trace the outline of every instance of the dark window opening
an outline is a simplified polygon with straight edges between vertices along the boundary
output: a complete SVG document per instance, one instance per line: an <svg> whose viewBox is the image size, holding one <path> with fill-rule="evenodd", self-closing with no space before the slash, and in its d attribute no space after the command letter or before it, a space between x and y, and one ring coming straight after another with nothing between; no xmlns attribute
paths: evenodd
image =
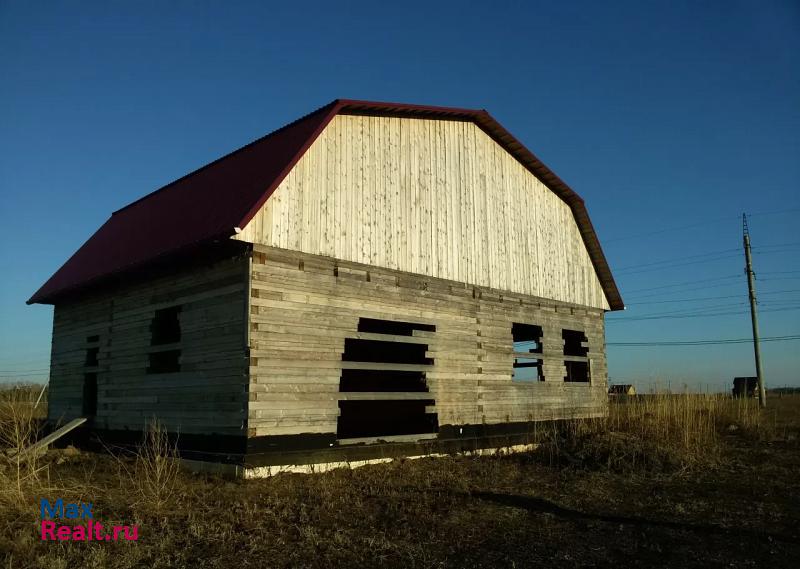
<svg viewBox="0 0 800 569"><path fill-rule="evenodd" d="M86 373L84 376L82 406L82 414L86 417L92 417L96 415L97 407L97 373Z"/></svg>
<svg viewBox="0 0 800 569"><path fill-rule="evenodd" d="M542 338L543 334L541 326L518 323L512 323L512 331L514 360L513 365L512 380L525 382L545 380L542 366L544 360L540 357L525 357L524 354L542 354Z"/></svg>
<svg viewBox="0 0 800 569"><path fill-rule="evenodd" d="M156 310L150 326L151 336L151 345L156 346L181 342L181 330L180 321L181 305L167 308ZM148 374L171 373L180 372L180 365L181 349L161 351L148 353L149 363L147 369Z"/></svg>
<svg viewBox="0 0 800 569"><path fill-rule="evenodd" d="M425 356L428 346L424 344L371 340L352 339L345 339L345 350L342 356L342 361L361 362L399 363L404 364L432 365L433 360Z"/></svg>
<svg viewBox="0 0 800 569"><path fill-rule="evenodd" d="M424 372L410 371L378 370L358 370L346 369L341 371L340 392L428 392L428 389Z"/></svg>
<svg viewBox="0 0 800 569"><path fill-rule="evenodd" d="M565 368L566 372L564 379L565 382L581 382L586 383L590 382L590 370L588 357L588 348L585 344L589 342L583 331L567 330L562 330L562 336L564 343Z"/></svg>
<svg viewBox="0 0 800 569"><path fill-rule="evenodd" d="M542 353L542 346L541 342L543 334L541 326L532 325L526 324L512 323L512 334L513 338L514 352L537 353Z"/></svg>
<svg viewBox="0 0 800 569"><path fill-rule="evenodd" d="M368 318L359 318L358 331L363 332L393 335L412 336L415 330L434 332L436 326L425 324L396 321L391 321Z"/></svg>
<svg viewBox="0 0 800 569"><path fill-rule="evenodd" d="M435 360L426 356L428 345L408 342L346 338L342 362L358 362L364 364L374 364L375 369L342 369L339 393L374 393L374 399L356 400L343 400L339 402L340 414L337 425L337 438L342 439L436 433L438 429L438 418L436 412L430 412L435 403L435 399L412 399L408 398L388 399L388 393L429 393L424 370L414 370L392 369L408 365L432 366ZM436 329L433 325L362 318L359 322L358 331L399 336L412 336L415 330L432 332Z"/></svg>
<svg viewBox="0 0 800 569"><path fill-rule="evenodd" d="M565 361L566 375L564 379L565 382L590 382L589 367L589 363L581 361Z"/></svg>
<svg viewBox="0 0 800 569"><path fill-rule="evenodd" d="M99 335L93 335L87 337L87 343L90 343L99 342Z"/></svg>
<svg viewBox="0 0 800 569"><path fill-rule="evenodd" d="M179 342L181 339L180 315L181 309L180 305L179 306L156 310L150 326L151 334L151 345L161 345Z"/></svg>
<svg viewBox="0 0 800 569"><path fill-rule="evenodd" d="M434 405L434 399L428 400L382 400L360 401L339 401L340 415L338 420L337 435L339 439L370 437L423 434L438 432L438 419L436 413L426 413L426 407Z"/></svg>
<svg viewBox="0 0 800 569"><path fill-rule="evenodd" d="M562 337L564 341L564 355L575 356L581 356L586 357L588 353L588 347L582 345L588 341L583 331L567 330L566 329L562 331Z"/></svg>
<svg viewBox="0 0 800 569"><path fill-rule="evenodd" d="M149 364L147 370L147 374L169 373L180 372L180 350L166 350L168 351L153 352L149 354Z"/></svg>
<svg viewBox="0 0 800 569"><path fill-rule="evenodd" d="M99 365L98 357L99 355L99 347L95 347L86 349L85 366L88 367L95 367Z"/></svg>

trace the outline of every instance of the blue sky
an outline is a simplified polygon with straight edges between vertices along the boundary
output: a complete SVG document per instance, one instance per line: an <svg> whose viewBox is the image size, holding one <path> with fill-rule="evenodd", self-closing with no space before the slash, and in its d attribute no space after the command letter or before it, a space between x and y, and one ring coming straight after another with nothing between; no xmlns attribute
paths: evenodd
<svg viewBox="0 0 800 569"><path fill-rule="evenodd" d="M745 339L750 333L741 247L741 212L749 211L762 313L762 336L800 335L800 109L800 3L775 1L633 2L488 3L446 2L277 4L236 2L37 3L0 1L0 267L0 382L11 376L36 380L47 374L52 308L23 302L117 208L335 98L355 98L485 108L584 197L629 310L608 315L607 342ZM750 344L693 347L608 347L610 379L632 381L644 388L655 382L720 387L734 376L754 371ZM770 342L762 347L768 384L800 386L800 342ZM695 318L698 313L737 313ZM673 318L689 308L692 318ZM670 317L637 321L648 314Z"/></svg>

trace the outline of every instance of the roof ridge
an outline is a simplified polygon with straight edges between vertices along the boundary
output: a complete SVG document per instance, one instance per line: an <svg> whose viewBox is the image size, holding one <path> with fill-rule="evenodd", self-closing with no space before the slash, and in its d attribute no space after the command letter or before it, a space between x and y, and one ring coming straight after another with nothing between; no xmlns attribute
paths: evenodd
<svg viewBox="0 0 800 569"><path fill-rule="evenodd" d="M352 99L337 99L339 106L345 110L349 107L362 106L367 107L373 110L377 110L376 107L384 107L388 109L412 111L427 111L445 114L458 114L473 115L488 112L484 109L479 109L452 107L433 105L425 105L404 103L381 101L375 101Z"/></svg>

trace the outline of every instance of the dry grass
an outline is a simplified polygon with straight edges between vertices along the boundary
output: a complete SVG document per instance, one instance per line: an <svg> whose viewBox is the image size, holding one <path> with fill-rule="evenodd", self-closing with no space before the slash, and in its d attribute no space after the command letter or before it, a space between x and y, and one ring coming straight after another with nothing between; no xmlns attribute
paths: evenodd
<svg viewBox="0 0 800 569"><path fill-rule="evenodd" d="M159 515L165 511L173 500L179 483L180 465L176 440L171 442L165 427L154 417L149 423L141 442L130 461L124 456L116 455L121 483L127 488L133 497L132 504L139 511L152 512Z"/></svg>
<svg viewBox="0 0 800 569"><path fill-rule="evenodd" d="M716 395L665 393L618 399L611 403L608 416L589 420L577 419L549 426L537 436L547 450L549 459L587 468L604 468L618 472L685 471L717 465L724 460L724 438L733 433L750 438L766 437L768 429L755 401Z"/></svg>
<svg viewBox="0 0 800 569"><path fill-rule="evenodd" d="M51 481L31 479L17 489L25 499L6 502L0 514L0 555L5 556L1 567L232 567L377 567L545 566L550 567L633 565L690 567L749 566L793 567L800 550L796 521L800 515L800 491L796 477L800 456L796 435L800 425L800 397L776 401L763 413L753 403L712 396L645 396L610 405L610 417L588 421L569 421L536 434L543 444L539 452L518 455L474 458L454 457L405 461L314 475L285 475L243 482L179 472L173 450L161 427L154 424L136 454L118 457L53 450L39 461L51 470ZM137 543L44 543L37 538L38 496L94 502L96 518L107 524L139 524L141 537ZM13 471L3 471L2 487L13 478Z"/></svg>
<svg viewBox="0 0 800 569"><path fill-rule="evenodd" d="M37 489L41 484L41 479L46 473L46 467L40 464L40 453L32 452L25 452L28 447L39 439L42 428L42 411L41 402L37 405L38 390L27 387L15 387L0 391L0 483L0 493L4 499L22 500L26 493Z"/></svg>

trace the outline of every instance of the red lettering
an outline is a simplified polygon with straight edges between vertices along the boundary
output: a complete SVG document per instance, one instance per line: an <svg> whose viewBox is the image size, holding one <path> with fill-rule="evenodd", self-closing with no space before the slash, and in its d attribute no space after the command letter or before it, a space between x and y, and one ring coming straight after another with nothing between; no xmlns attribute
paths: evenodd
<svg viewBox="0 0 800 569"><path fill-rule="evenodd" d="M63 526L59 527L56 533L59 540L69 540L71 536L71 527L62 525Z"/></svg>
<svg viewBox="0 0 800 569"><path fill-rule="evenodd" d="M58 540L65 541L71 539L77 541L86 541L97 540L108 541L112 540L117 541L121 537L129 541L134 541L138 540L138 526L112 526L112 534L104 534L102 524L89 520L86 526L78 526L59 525L55 522L50 520L41 520L41 540Z"/></svg>
<svg viewBox="0 0 800 569"><path fill-rule="evenodd" d="M134 525L131 532L127 531L130 529L128 526L124 526L124 529L125 539L128 540L136 541L138 538L138 526Z"/></svg>
<svg viewBox="0 0 800 569"><path fill-rule="evenodd" d="M44 540L50 539L51 540L55 540L56 538L54 534L56 523L52 521L46 520L42 520L41 525L41 539Z"/></svg>

